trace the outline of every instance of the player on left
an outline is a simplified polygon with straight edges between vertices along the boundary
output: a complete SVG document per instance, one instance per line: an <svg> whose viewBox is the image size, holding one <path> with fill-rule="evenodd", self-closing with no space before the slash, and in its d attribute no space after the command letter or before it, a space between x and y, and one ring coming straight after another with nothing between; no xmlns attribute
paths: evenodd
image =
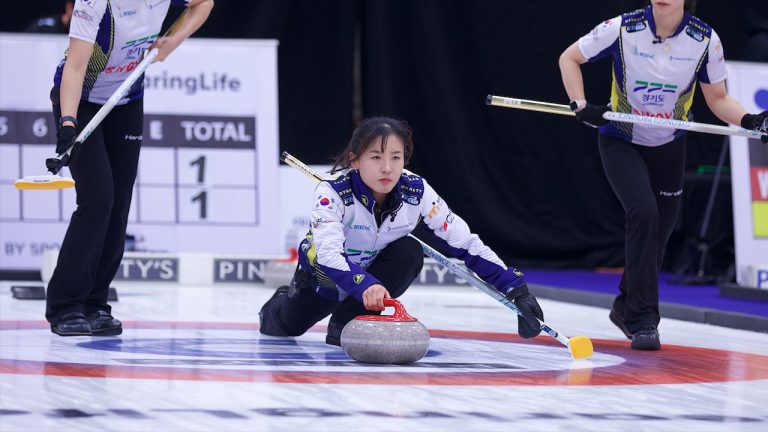
<svg viewBox="0 0 768 432"><path fill-rule="evenodd" d="M63 336L89 335L100 336L122 334L122 323L111 315L111 306L107 303L108 289L122 258L133 185L136 177L143 132L143 78L139 80L85 141L72 149L69 161L70 171L76 183L77 207L72 216L60 250L57 265L48 285L46 315L53 333ZM68 50L56 71L51 97L58 134L56 153L62 154L73 145L80 127L85 126L141 60L142 52L155 46L159 51L156 61L162 61L205 22L213 6L213 0L76 0L70 25ZM173 34L166 37L158 37L171 3L184 5L189 8L185 18Z"/></svg>

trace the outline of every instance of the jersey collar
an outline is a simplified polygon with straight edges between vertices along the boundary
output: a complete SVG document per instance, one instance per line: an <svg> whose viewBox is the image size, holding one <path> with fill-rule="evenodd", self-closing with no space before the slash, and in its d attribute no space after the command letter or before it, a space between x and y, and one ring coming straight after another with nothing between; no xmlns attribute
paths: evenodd
<svg viewBox="0 0 768 432"><path fill-rule="evenodd" d="M352 191L354 196L368 211L372 213L376 202L373 195L363 181L358 170L355 169L350 172L350 176L352 185Z"/></svg>
<svg viewBox="0 0 768 432"><path fill-rule="evenodd" d="M353 170L348 173L351 180L353 196L373 215L376 201L370 190L361 178L358 170ZM392 192L389 193L386 198L384 203L381 203L381 209L385 212L389 212L395 209L399 204L399 193L403 175L401 177Z"/></svg>
<svg viewBox="0 0 768 432"><path fill-rule="evenodd" d="M652 7L653 6L649 5L645 7L644 13L647 20L649 24L649 28L651 32L654 37L657 35L655 22L653 16ZM686 9L684 12L684 16L680 24L673 34L668 37L673 37L677 35L683 31L687 25L691 15Z"/></svg>

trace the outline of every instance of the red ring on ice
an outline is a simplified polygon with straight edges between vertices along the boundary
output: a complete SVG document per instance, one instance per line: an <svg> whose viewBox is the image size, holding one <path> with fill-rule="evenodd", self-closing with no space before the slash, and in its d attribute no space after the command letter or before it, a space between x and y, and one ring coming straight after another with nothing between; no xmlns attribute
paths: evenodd
<svg viewBox="0 0 768 432"><path fill-rule="evenodd" d="M316 371L266 371L118 365L104 365L58 362L0 359L0 374L10 374L137 379L321 384L341 384L495 386L645 385L705 383L760 380L768 379L768 356L724 350L664 344L660 352L640 352L631 350L628 341L592 339L596 352L619 356L625 359L623 363L606 367L567 370L533 371L523 373L495 372L454 372L438 373L398 372L396 366L391 373L332 372ZM533 340L526 340L512 334L447 330L430 330L430 337L559 346L557 342L546 336L540 336ZM247 323L153 322L126 322L124 327L136 329L203 329L258 330L258 325ZM40 329L49 327L47 323L40 321L0 321L0 331Z"/></svg>

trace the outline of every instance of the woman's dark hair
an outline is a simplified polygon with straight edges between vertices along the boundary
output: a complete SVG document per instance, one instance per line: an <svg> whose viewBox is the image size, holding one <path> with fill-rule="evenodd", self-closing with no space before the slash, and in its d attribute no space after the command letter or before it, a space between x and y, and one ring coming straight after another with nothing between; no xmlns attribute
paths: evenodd
<svg viewBox="0 0 768 432"><path fill-rule="evenodd" d="M413 153L412 131L405 121L395 119L387 117L372 117L362 121L353 133L351 138L345 149L336 157L332 168L330 174L350 168L351 164L361 156L375 140L380 139L381 143L381 152L385 151L388 137L394 135L401 139L404 145L404 164L408 163Z"/></svg>

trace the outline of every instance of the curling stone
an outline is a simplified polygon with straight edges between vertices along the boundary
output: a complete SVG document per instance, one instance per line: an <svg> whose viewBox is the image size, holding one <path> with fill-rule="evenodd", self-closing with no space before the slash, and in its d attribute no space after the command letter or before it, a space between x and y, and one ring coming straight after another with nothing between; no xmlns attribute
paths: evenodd
<svg viewBox="0 0 768 432"><path fill-rule="evenodd" d="M365 363L390 364L404 364L418 361L426 355L429 346L430 338L427 328L415 318L409 315L399 301L394 299L384 299L385 306L395 307L395 311L393 315L382 316L378 315L361 315L352 320L343 328L340 341L343 349L350 358Z"/></svg>

